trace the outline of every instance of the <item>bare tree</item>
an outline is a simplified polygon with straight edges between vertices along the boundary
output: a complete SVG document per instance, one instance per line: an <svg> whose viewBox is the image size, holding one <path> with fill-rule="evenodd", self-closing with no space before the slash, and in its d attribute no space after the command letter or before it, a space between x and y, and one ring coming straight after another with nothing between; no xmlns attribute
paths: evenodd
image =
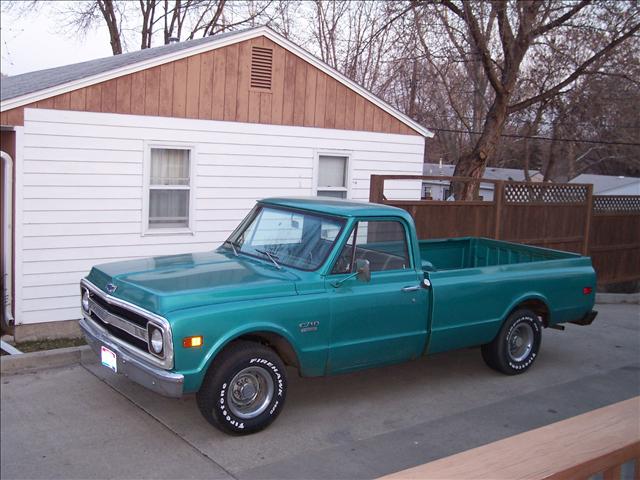
<svg viewBox="0 0 640 480"><path fill-rule="evenodd" d="M75 35L101 24L107 28L113 53L123 52L129 44L146 48L175 39L191 39L245 26L267 24L436 133L436 138L428 144L430 158L456 164L456 175L481 177L487 165L523 168L528 179L532 170L541 170L548 179L565 179L585 171L627 174L638 171L640 127L636 118L640 103L640 43L638 39L640 8L635 1L544 0L520 1L405 0L394 2L379 0L256 0L87 0L59 3L61 19ZM0 6L20 9L27 15L56 3L5 1ZM458 189L458 197L473 198L474 191Z"/></svg>
<svg viewBox="0 0 640 480"><path fill-rule="evenodd" d="M572 28L576 27L576 20L589 22L584 15L592 15L594 11L588 11L589 1L562 3L553 1L521 2L491 2L489 20L495 15L498 25L497 40L479 21L483 18L478 7L484 2L456 2L449 0L442 0L441 5L459 19L468 32L469 43L476 49L493 92L493 99L485 116L481 132L471 151L461 156L456 165L455 175L482 178L489 158L496 152L509 115L555 96L585 73L592 66L604 58L625 41L633 37L640 28L637 15L618 24L613 34L605 38L585 55L561 80L537 94L524 98L519 98L516 90L521 76L523 62L531 47L542 38L553 34L571 23ZM456 194L459 198L472 199L477 188L465 183ZM457 28L453 21L450 25L452 30Z"/></svg>
<svg viewBox="0 0 640 480"><path fill-rule="evenodd" d="M113 55L123 53L130 35L139 36L139 44L141 49L151 48L158 33L162 33L162 43L168 44L172 38L181 39L190 39L212 35L222 31L239 28L245 25L253 25L257 22L267 24L272 20L269 8L275 0L236 0L231 2L224 0L85 0L72 2L61 3L58 13L69 32L85 32L101 24L108 29Z"/></svg>

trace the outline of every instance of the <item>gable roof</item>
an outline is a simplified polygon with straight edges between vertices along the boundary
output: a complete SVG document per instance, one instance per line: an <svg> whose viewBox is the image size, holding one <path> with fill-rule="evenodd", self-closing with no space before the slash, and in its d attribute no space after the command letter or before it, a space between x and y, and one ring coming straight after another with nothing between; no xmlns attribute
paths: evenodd
<svg viewBox="0 0 640 480"><path fill-rule="evenodd" d="M496 167L487 167L483 175L483 178L497 180L505 180L524 181L525 179L523 169L516 169ZM433 163L425 163L423 166L423 175L434 176L438 175L445 176L453 176L455 165L451 165L445 164L441 165ZM530 170L530 176L533 177L540 173L536 170Z"/></svg>
<svg viewBox="0 0 640 480"><path fill-rule="evenodd" d="M87 78L141 62L154 59L201 45L230 36L239 32L227 32L214 36L170 44L83 62L64 66L41 70L3 78L0 87L0 98L2 102L26 95Z"/></svg>
<svg viewBox="0 0 640 480"><path fill-rule="evenodd" d="M224 33L199 39L186 41L55 68L49 69L3 78L0 90L0 108L2 112L48 98L139 71L257 37L264 36L317 68L360 95L425 137L433 137L433 133L424 127L300 47L267 27L262 26L242 30Z"/></svg>
<svg viewBox="0 0 640 480"><path fill-rule="evenodd" d="M595 194L605 194L609 191L623 187L634 185L637 185L640 193L640 178L636 177L612 176L608 175L586 174L582 174L569 181L570 183L593 184L593 190Z"/></svg>

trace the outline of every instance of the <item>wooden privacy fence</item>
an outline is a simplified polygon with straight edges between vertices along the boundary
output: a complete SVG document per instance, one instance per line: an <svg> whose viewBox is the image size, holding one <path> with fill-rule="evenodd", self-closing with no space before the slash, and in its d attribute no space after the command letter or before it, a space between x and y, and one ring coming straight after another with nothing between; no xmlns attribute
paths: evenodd
<svg viewBox="0 0 640 480"><path fill-rule="evenodd" d="M640 196L594 196L592 207L592 220L588 244L588 252L598 273L598 279L600 283L613 283L640 279Z"/></svg>
<svg viewBox="0 0 640 480"><path fill-rule="evenodd" d="M455 178L438 176L371 175L370 201L404 208L414 217L419 239L479 236L575 252L592 256L600 285L640 279L640 196L593 196L591 184L533 183L456 177L454 182L490 185L493 191L493 200L454 201L389 199L385 195L385 181L429 181L448 185Z"/></svg>

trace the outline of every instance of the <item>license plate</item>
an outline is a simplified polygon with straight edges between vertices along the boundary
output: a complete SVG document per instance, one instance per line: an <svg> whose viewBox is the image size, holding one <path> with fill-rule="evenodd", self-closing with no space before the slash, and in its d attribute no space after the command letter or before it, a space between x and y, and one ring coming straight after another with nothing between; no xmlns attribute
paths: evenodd
<svg viewBox="0 0 640 480"><path fill-rule="evenodd" d="M115 353L109 349L101 345L101 361L103 365L117 373L117 357Z"/></svg>

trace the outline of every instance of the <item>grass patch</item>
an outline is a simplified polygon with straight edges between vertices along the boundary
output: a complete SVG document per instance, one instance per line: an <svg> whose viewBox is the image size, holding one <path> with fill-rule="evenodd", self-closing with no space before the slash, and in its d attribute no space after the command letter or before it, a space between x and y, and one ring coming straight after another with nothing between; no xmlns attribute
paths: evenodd
<svg viewBox="0 0 640 480"><path fill-rule="evenodd" d="M60 339L50 339L34 341L27 341L14 344L16 348L24 353L31 352L56 349L69 347L86 345L86 342L84 338L64 338Z"/></svg>

